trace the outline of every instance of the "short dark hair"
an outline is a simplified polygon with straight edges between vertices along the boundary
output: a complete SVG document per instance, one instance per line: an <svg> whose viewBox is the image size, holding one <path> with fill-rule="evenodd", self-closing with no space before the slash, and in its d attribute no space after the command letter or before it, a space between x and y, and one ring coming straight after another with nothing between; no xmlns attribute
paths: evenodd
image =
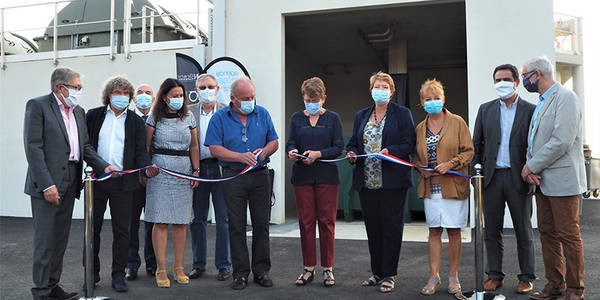
<svg viewBox="0 0 600 300"><path fill-rule="evenodd" d="M519 74L518 70L515 65L509 64L503 64L496 67L493 72L492 77L493 81L495 78L495 74L500 70L510 70L512 74L514 80L517 81L519 80Z"/></svg>
<svg viewBox="0 0 600 300"><path fill-rule="evenodd" d="M166 78L160 86L160 87L156 96L156 102L153 107L152 114L155 121L157 123L167 114L168 108L165 99L170 90L176 87L181 87L183 90L183 96L184 100L182 108L177 112L179 118L181 119L187 114L188 110L188 99L185 87L181 82L174 78Z"/></svg>

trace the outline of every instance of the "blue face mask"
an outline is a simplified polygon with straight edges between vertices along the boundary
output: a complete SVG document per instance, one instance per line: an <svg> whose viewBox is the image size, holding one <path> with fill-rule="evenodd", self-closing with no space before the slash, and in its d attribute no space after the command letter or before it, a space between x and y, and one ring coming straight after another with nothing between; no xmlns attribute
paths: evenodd
<svg viewBox="0 0 600 300"><path fill-rule="evenodd" d="M240 100L241 104L240 110L242 114L247 115L253 112L255 105L255 101L253 100L251 101L241 101Z"/></svg>
<svg viewBox="0 0 600 300"><path fill-rule="evenodd" d="M530 81L531 77L537 72L532 72L530 75L523 79L523 85L526 89L528 91L533 93L534 92L538 92L539 90L539 77L534 84Z"/></svg>
<svg viewBox="0 0 600 300"><path fill-rule="evenodd" d="M150 95L143 93L136 96L136 105L138 108L143 110L148 109L151 107L152 103L152 98Z"/></svg>
<svg viewBox="0 0 600 300"><path fill-rule="evenodd" d="M171 110L177 111L181 109L183 105L184 99L185 98L170 98L169 104L168 105Z"/></svg>
<svg viewBox="0 0 600 300"><path fill-rule="evenodd" d="M439 114L442 110L443 108L443 104L441 100L432 100L430 101L425 101L424 106L424 110L429 114L435 115Z"/></svg>
<svg viewBox="0 0 600 300"><path fill-rule="evenodd" d="M390 92L389 90L385 90L373 89L371 92L372 98L376 104L384 104L389 100L390 96Z"/></svg>
<svg viewBox="0 0 600 300"><path fill-rule="evenodd" d="M307 112L311 115L317 115L320 111L322 106L320 102L313 103L305 102L305 108Z"/></svg>
<svg viewBox="0 0 600 300"><path fill-rule="evenodd" d="M114 108L119 111L120 111L126 108L129 104L130 99L129 96L121 95L112 95L111 98L111 103Z"/></svg>

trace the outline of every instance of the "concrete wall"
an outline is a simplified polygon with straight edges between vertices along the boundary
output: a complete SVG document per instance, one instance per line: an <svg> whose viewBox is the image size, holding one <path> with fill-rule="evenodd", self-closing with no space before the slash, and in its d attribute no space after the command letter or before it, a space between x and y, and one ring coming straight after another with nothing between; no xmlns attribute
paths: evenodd
<svg viewBox="0 0 600 300"><path fill-rule="evenodd" d="M290 1L264 0L266 1L223 0L215 1L215 5L225 4L225 26L224 54L238 59L247 67L256 84L258 97L270 112L280 137L282 146L272 159L272 165L280 175L285 165L285 153L283 146L287 123L286 116L289 112L286 108L284 100L289 95L297 95L298 84L289 84L285 75L285 15L319 11L331 11L413 3L413 4L430 3L437 1L370 1L350 0L324 1L314 0ZM544 53L553 59L553 43L552 3L529 0L486 1L466 0L467 35L468 39L467 50L468 117L465 117L472 128L479 105L494 98L493 84L490 73L497 64L512 63L520 67L525 60ZM283 194L281 189L289 177L275 176L275 192L279 195ZM520 87L520 94L536 103L537 97L529 94ZM273 219L283 218L284 210L274 209ZM293 92L285 91L291 86ZM289 78L295 81L299 78Z"/></svg>
<svg viewBox="0 0 600 300"><path fill-rule="evenodd" d="M31 216L31 204L28 196L23 193L27 164L23 148L23 119L26 101L34 97L50 93L50 75L54 68L51 60L31 60L27 61L8 63L6 69L0 71L0 107L2 118L0 118L0 215L26 217ZM163 80L169 77L176 77L175 52L192 55L192 48L184 48L140 53L132 53L131 60L126 60L120 53L113 62L105 55L97 55L67 58L59 59L59 66L69 66L82 74L83 95L81 106L86 110L101 105L100 97L102 88L105 80L114 75L120 74L125 76L136 86L142 83L149 83L156 91ZM74 218L83 218L83 201L76 201L74 212Z"/></svg>

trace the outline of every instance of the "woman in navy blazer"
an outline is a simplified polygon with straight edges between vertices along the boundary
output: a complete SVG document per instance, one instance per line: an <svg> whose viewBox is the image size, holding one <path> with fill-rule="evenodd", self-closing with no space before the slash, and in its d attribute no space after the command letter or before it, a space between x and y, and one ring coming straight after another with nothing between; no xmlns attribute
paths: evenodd
<svg viewBox="0 0 600 300"><path fill-rule="evenodd" d="M389 154L405 160L409 160L409 155L413 150L416 140L412 116L409 109L389 101L395 90L394 81L390 75L382 72L378 72L370 77L370 91L375 104L361 110L355 115L352 136L346 147L348 160L355 165L353 172L353 189L359 192L363 216L368 238L372 275L360 284L364 286L380 285L379 291L383 293L391 292L395 285L394 277L397 273L397 268L400 252L404 225L403 216L404 207L407 190L412 185L411 174L412 168L371 157L357 159L356 155L374 153Z"/></svg>

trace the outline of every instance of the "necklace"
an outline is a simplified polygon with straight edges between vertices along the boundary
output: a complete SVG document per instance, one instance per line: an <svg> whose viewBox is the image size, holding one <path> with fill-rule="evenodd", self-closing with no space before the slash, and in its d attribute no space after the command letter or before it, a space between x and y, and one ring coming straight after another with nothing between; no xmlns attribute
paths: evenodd
<svg viewBox="0 0 600 300"><path fill-rule="evenodd" d="M378 124L386 117L387 111L387 109L384 113L384 114L382 118L378 120L377 117L377 113L375 108L373 111L374 116L374 120L376 124Z"/></svg>

